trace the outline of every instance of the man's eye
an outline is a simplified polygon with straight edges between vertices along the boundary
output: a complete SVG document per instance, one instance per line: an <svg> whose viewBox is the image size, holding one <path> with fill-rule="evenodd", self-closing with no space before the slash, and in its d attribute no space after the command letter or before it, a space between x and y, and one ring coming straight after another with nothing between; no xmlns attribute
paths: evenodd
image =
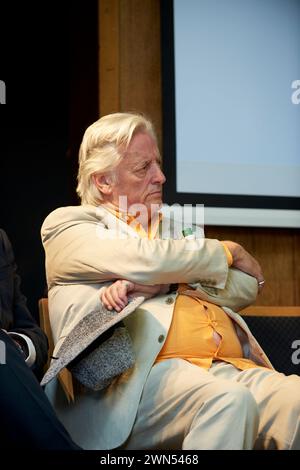
<svg viewBox="0 0 300 470"><path fill-rule="evenodd" d="M144 165L137 169L137 173L138 172L145 170L149 167L149 163L145 163Z"/></svg>

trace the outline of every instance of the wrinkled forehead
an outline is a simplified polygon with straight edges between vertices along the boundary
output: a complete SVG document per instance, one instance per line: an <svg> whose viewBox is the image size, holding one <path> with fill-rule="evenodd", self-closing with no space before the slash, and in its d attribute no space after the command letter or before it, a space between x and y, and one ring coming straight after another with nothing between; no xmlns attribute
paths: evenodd
<svg viewBox="0 0 300 470"><path fill-rule="evenodd" d="M145 152L127 152L123 155L123 159L124 163L135 166L141 163L149 162L152 160L161 163L161 156L158 149L155 150L157 151Z"/></svg>
<svg viewBox="0 0 300 470"><path fill-rule="evenodd" d="M150 159L156 158L160 160L160 153L158 148L157 143L154 137L148 133L144 132L139 132L134 135L131 141L126 149L122 152L124 157L129 160L133 162L137 162L141 160Z"/></svg>

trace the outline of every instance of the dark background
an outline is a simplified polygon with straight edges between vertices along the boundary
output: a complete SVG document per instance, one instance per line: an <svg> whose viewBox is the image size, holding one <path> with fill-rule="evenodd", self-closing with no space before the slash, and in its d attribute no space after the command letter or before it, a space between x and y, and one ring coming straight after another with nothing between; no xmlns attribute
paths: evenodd
<svg viewBox="0 0 300 470"><path fill-rule="evenodd" d="M34 2L12 2L5 6L1 3L0 64L0 79L6 83L6 104L0 106L0 186L1 210L0 227L6 231L13 245L18 266L22 279L22 290L27 297L29 306L34 316L38 318L37 300L44 295L46 286L44 263L44 252L40 236L40 228L45 217L57 207L78 204L75 188L76 184L78 149L85 128L98 118L98 23L97 0L59 2L55 0L46 4Z"/></svg>

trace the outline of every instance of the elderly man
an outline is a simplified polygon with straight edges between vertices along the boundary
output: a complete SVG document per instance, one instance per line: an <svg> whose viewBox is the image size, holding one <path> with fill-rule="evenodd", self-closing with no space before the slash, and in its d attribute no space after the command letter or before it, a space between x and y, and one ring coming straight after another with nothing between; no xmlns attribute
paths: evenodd
<svg viewBox="0 0 300 470"><path fill-rule="evenodd" d="M85 131L80 151L78 185L81 206L56 209L46 219L41 230L45 251L51 321L56 347L54 355L59 361L63 343L92 311L104 316L109 312L124 321L132 341L135 358L134 365L101 391L80 390L73 404L67 405L57 382L53 380L47 385L47 392L61 419L78 443L88 449L205 449L300 448L299 412L300 408L300 378L295 376L287 377L273 370L268 359L240 316L234 312L252 303L264 281L260 267L254 258L235 242L205 239L191 240L184 238L181 227L175 223L165 224L159 210L162 200L162 186L165 181L160 165L160 158L153 127L148 120L137 114L118 113L102 117ZM112 348L109 358L121 352Z"/></svg>

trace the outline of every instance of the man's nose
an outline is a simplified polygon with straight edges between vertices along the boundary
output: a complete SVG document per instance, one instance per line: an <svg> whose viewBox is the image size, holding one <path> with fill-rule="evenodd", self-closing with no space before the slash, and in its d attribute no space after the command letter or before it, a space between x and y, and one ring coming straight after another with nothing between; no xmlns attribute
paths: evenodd
<svg viewBox="0 0 300 470"><path fill-rule="evenodd" d="M153 183L157 183L161 184L161 185L165 183L166 179L166 178L163 172L158 164L156 164L153 176Z"/></svg>

